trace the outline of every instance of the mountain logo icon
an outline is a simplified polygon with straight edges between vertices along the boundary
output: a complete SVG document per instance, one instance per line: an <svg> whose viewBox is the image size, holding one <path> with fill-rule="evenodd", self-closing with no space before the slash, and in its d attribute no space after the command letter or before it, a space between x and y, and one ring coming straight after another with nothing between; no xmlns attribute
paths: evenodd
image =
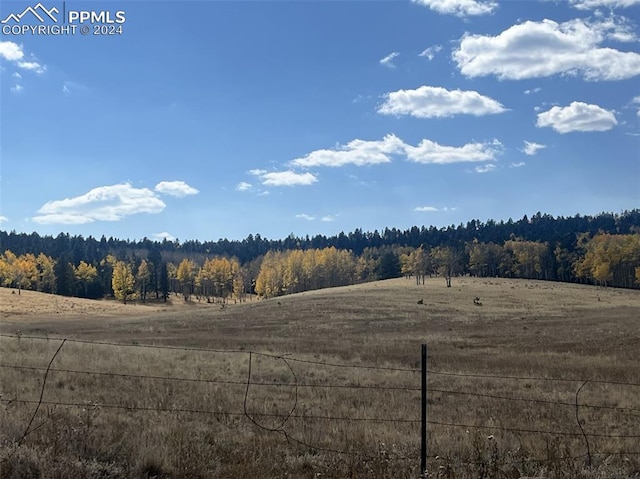
<svg viewBox="0 0 640 479"><path fill-rule="evenodd" d="M34 17L38 19L40 23L45 23L47 17L57 24L58 20L55 15L59 14L59 10L55 7L48 9L43 6L42 3L39 3L33 7L29 6L23 12L19 14L13 13L9 14L6 18L0 21L3 25L12 21L16 23L20 23L25 15L31 13Z"/></svg>

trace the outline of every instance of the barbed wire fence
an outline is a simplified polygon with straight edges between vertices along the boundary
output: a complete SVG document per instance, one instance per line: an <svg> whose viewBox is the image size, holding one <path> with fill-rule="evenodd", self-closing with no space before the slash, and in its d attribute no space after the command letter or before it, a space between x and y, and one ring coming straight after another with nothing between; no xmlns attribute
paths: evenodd
<svg viewBox="0 0 640 479"><path fill-rule="evenodd" d="M580 438L584 444L584 453L562 457L518 459L512 463L586 460L588 466L592 465L594 457L640 456L640 449L621 450L604 450L592 447L593 440L601 439L640 442L640 430L621 432L595 432L606 429L600 425L588 431L582 411L608 411L634 418L635 423L640 424L640 406L619 406L611 404L595 404L579 401L587 384L629 388L633 390L632 397L640 400L640 383L590 378L574 378L470 373L427 369L425 362L422 368L398 367L330 362L249 350L201 348L162 345L134 344L66 338L31 336L19 334L0 334L4 340L61 342L45 366L30 366L10 363L0 354L0 370L11 370L21 373L30 372L43 375L39 386L38 397L23 398L17 393L12 397L7 397L0 387L0 404L6 409L15 403L33 407L33 413L10 454L14 454L29 436L46 424L47 418L34 426L35 420L42 405L70 408L87 408L133 412L180 413L217 417L243 418L260 430L280 435L289 443L319 452L357 457L366 460L368 456L362 452L312 443L298 436L289 427L292 420L349 423L371 423L408 425L463 429L467 435L470 430L553 437ZM424 386L417 385L420 373L437 377L468 381L481 379L520 382L540 382L572 384L576 385L574 401L478 392L468 389L449 389L427 386L430 397L461 397L472 399L536 404L573 410L577 429L571 430L495 425L484 423L442 421L426 415L427 404ZM204 384L243 387L242 399L235 410L217 410L188 407L149 406L131 403L121 404L102 402L50 400L45 398L48 379L53 372L71 375L174 382L180 384ZM132 348L189 353L212 353L230 355L241 355L247 359L246 379L193 378L181 376L139 374L71 368L58 368L53 366L57 358L63 355L65 344L100 346L111 348ZM317 389L369 392L413 393L425 399L421 407L416 407L416 417L378 417L325 414L311 414L301 410L300 391ZM399 385L347 384L328 382L305 382L294 369L294 364L320 368L333 368L344 370L408 374L411 382ZM252 411L249 404L253 389L265 386L290 389L290 406L286 412L274 413ZM261 381L255 379L252 369L257 358L266 358L282 363L289 376L289 381ZM421 462L421 475L426 472L426 460L436 461L452 459L435 454L426 457L424 445L422 451L415 450L415 455L395 458L410 461ZM457 461L464 464L478 464L482 461ZM278 421L274 424L266 424L267 419Z"/></svg>

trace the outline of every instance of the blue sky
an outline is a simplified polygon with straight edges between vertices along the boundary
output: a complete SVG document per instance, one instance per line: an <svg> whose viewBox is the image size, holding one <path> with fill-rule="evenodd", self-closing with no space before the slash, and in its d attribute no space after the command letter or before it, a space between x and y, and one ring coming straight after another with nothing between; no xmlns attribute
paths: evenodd
<svg viewBox="0 0 640 479"><path fill-rule="evenodd" d="M252 233L275 238L398 227L455 225L473 219L517 219L540 211L558 216L640 208L640 0L497 1L485 0L215 2L211 1L69 1L1 2L0 7L3 30L0 40L0 142L1 176L0 229L56 235L60 232L122 238L241 239ZM59 23L77 27L75 34L22 34L21 25L55 25L50 18L41 23L32 13L47 10ZM108 12L103 18L69 23L69 12ZM82 26L117 30L114 35L81 35ZM119 11L124 22L111 24Z"/></svg>

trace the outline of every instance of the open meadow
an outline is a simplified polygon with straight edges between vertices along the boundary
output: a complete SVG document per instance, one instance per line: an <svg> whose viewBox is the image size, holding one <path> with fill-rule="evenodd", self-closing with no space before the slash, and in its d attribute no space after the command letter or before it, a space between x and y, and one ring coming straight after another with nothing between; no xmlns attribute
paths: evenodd
<svg viewBox="0 0 640 479"><path fill-rule="evenodd" d="M416 478L420 477L420 344L428 344L428 477L459 478L638 478L640 469L640 291L538 281L457 277L449 289L442 278L427 279L423 286L404 278L227 305L186 302L174 296L169 303L130 304L85 300L0 288L0 478L9 478Z"/></svg>

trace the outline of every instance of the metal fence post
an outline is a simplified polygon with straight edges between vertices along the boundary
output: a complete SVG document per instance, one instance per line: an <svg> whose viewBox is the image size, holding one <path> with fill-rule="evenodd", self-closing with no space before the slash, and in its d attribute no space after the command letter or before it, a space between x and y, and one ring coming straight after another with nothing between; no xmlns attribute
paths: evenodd
<svg viewBox="0 0 640 479"><path fill-rule="evenodd" d="M427 345L422 343L421 352L421 462L420 473L422 478L426 477L427 459Z"/></svg>

